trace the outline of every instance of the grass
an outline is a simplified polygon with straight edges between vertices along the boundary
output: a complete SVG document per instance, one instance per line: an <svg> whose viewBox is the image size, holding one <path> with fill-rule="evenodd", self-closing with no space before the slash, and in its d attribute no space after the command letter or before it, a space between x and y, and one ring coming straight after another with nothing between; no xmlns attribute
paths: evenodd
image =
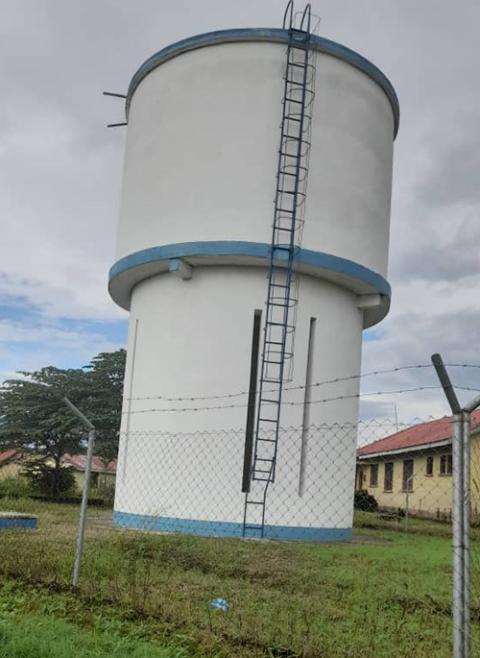
<svg viewBox="0 0 480 658"><path fill-rule="evenodd" d="M91 510L81 585L76 593L69 588L78 508L23 500L1 501L1 507L39 514L39 531L0 533L0 575L4 584L0 589L0 603L14 601L9 613L32 629L47 618L60 625L58 633L85 643L85 656L123 656L128 649L102 649L102 629L113 629L115 638L142 650L168 653L141 653L137 656L178 656L206 658L312 658L445 657L450 656L451 618L451 552L448 525L411 518L409 534L402 532L403 525L366 513L356 515L356 542L341 544L321 544L280 542L257 542L172 535L154 535L115 530L108 526L105 510ZM480 649L479 624L480 620L479 591L474 592L473 654ZM212 598L223 597L231 604L228 613L209 609ZM47 624L41 633L57 632ZM93 635L99 646L87 646ZM474 561L478 588L478 561Z"/></svg>
<svg viewBox="0 0 480 658"><path fill-rule="evenodd" d="M95 629L95 632L88 632L60 619L36 616L18 620L14 615L4 616L0 615L0 658L71 658L72 654L77 658L102 658L106 656L114 656L118 658L182 658L186 655L184 651L158 647L142 642L123 639L115 630L109 629Z"/></svg>

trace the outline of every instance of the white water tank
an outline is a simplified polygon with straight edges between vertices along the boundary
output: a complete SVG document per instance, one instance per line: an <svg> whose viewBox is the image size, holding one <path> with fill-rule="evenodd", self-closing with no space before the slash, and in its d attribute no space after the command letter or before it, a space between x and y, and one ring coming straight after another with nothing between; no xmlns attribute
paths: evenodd
<svg viewBox="0 0 480 658"><path fill-rule="evenodd" d="M109 287L112 298L131 313L114 519L121 526L216 535L241 536L244 498L241 492L246 396L218 397L247 390L249 377L253 309L264 307L272 221L288 31L279 29L237 29L202 34L168 46L148 59L132 78L127 97L128 131L116 261L111 269ZM389 310L390 288L385 278L387 269L393 146L400 114L395 93L387 78L362 56L334 42L313 35L312 44L317 57L306 218L301 249L296 262L299 284L292 386L304 384L310 317L316 317L312 380L318 382L360 374L362 330L380 321ZM294 539L346 539L351 533L355 460L355 432L358 410L358 378L315 387L311 399L345 398L311 405L310 424L337 427L336 431L319 430L310 442L304 492L297 492L304 390L285 391L282 426L289 429L280 434L277 479L270 489L266 517L266 536Z"/></svg>

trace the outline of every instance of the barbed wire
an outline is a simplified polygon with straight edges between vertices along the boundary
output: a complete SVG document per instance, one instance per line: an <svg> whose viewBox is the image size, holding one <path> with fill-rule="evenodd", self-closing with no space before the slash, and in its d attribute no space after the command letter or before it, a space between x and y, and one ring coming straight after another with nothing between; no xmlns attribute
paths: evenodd
<svg viewBox="0 0 480 658"><path fill-rule="evenodd" d="M414 416L407 422L398 422L388 417L359 419L357 421L327 422L312 423L308 425L308 431L327 430L359 429L363 430L380 429L400 426L399 432L416 425L425 424L439 419L433 416L428 416L424 417ZM202 437L229 436L237 434L244 436L245 432L245 427L224 427L212 429L198 429L186 431L172 431L153 429L128 430L119 433L119 437L128 437L137 436L156 437L160 435L164 437L172 438L183 437ZM295 425L283 425L279 428L281 432L302 432L303 426Z"/></svg>
<svg viewBox="0 0 480 658"><path fill-rule="evenodd" d="M284 388L284 392L291 391L298 391L322 386L332 384L361 379L368 377L394 373L408 370L434 368L430 362L429 364L415 364L386 369L374 370L364 373L341 377L320 381L307 385L288 386ZM123 401L136 401L163 400L167 402L182 402L202 400L229 399L248 395L249 390L239 391L239 392L209 395L185 396L167 396L161 395L133 397L125 397ZM470 368L480 368L480 364L460 364L452 363L445 366L447 367ZM276 392L272 389L264 392ZM477 390L475 389L463 389L466 390Z"/></svg>
<svg viewBox="0 0 480 658"><path fill-rule="evenodd" d="M287 406L310 405L350 399L355 399L372 396L378 396L394 394L399 394L429 390L439 390L442 386L421 386L411 388L383 391L370 392L335 396L335 397L306 401L283 401L282 405ZM121 415L127 415L162 412L168 413L179 412L195 412L217 410L222 409L247 408L247 404L216 405L203 407L192 407L156 408L137 410L123 411ZM479 392L480 389L469 387L455 387L460 390Z"/></svg>

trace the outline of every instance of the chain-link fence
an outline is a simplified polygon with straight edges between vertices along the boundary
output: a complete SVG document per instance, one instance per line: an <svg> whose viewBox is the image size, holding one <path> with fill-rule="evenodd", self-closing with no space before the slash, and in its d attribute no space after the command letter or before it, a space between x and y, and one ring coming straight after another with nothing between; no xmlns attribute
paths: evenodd
<svg viewBox="0 0 480 658"><path fill-rule="evenodd" d="M76 606L111 606L119 617L137 623L147 637L163 637L179 643L195 656L299 656L308 657L367 656L452 656L452 568L455 551L466 549L463 537L452 537L452 422L450 417L401 427L389 420L283 429L280 433L275 481L263 486L257 510L246 507L243 477L245 432L238 430L180 433L137 431L121 436L117 470L114 508L89 507L83 564ZM59 592L68 587L73 566L78 507L11 497L0 499L2 510L38 515L37 531L0 531L0 572L4 578ZM470 446L471 612L470 625L463 618L461 631L469 635L472 656L480 655L480 436L480 414L474 411Z"/></svg>

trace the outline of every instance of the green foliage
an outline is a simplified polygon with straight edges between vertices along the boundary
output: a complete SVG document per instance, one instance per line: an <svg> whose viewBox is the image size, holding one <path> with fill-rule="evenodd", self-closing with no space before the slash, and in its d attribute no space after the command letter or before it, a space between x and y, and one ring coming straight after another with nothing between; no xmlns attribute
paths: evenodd
<svg viewBox="0 0 480 658"><path fill-rule="evenodd" d="M97 431L96 447L95 452L107 463L117 457L118 447L118 438L120 427L122 403L123 385L125 369L126 351L121 349L115 352L98 354L86 368L88 372L89 392L88 400L85 404L84 411L94 423Z"/></svg>
<svg viewBox="0 0 480 658"><path fill-rule="evenodd" d="M64 467L56 468L56 467L37 459L32 459L24 465L24 476L29 481L32 491L46 496L59 497L63 495L73 494L75 491L75 479L72 470Z"/></svg>
<svg viewBox="0 0 480 658"><path fill-rule="evenodd" d="M16 498L14 499L21 498L28 496L31 492L31 488L28 481L22 477L9 477L0 480L0 497L5 498L5 497Z"/></svg>
<svg viewBox="0 0 480 658"><path fill-rule="evenodd" d="M114 486L100 486L98 487L91 487L89 497L90 500L97 500L102 501L106 505L113 506L115 493L115 489Z"/></svg>
<svg viewBox="0 0 480 658"><path fill-rule="evenodd" d="M0 389L0 450L11 448L21 449L46 459L51 458L55 465L53 485L57 495L60 484L58 480L62 455L77 454L85 449L85 429L79 420L64 403L62 398L66 396L92 421L97 430L97 441L96 452L108 462L117 455L118 443L118 434L120 427L123 382L125 363L125 349L110 353L100 353L83 369L61 369L50 366L34 372L21 372L23 379L7 380Z"/></svg>
<svg viewBox="0 0 480 658"><path fill-rule="evenodd" d="M112 629L91 631L83 630L71 623L46 616L41 617L37 616L20 619L11 614L0 614L0 658L70 658L74 656L78 658L164 658L187 658L187 654L182 650L165 648L155 644L135 641L123 638Z"/></svg>
<svg viewBox="0 0 480 658"><path fill-rule="evenodd" d="M378 510L378 503L373 495L369 494L367 490L355 490L354 505L355 509L367 512L374 512Z"/></svg>
<svg viewBox="0 0 480 658"><path fill-rule="evenodd" d="M14 585L19 596L25 596L25 614L40 614L61 617L87 628L101 618L100 627L140 642L157 640L187 648L190 656L205 658L400 658L451 658L451 526L428 519L410 519L414 532L404 532L402 523L383 520L381 515L356 511L356 522L378 521L379 529L364 527L355 530L355 541L338 543L266 542L117 531L112 528L110 511L90 508L80 588L73 594L70 588L79 506L19 501L18 509L39 516L39 531L26 533L0 533L0 607L2 582ZM472 621L472 656L480 655L480 590L479 531L472 531L473 560ZM228 613L208 610L211 599L223 597L231 604ZM15 509L14 501L0 501L0 508Z"/></svg>
<svg viewBox="0 0 480 658"><path fill-rule="evenodd" d="M8 380L0 390L0 413L2 420L0 427L0 448L18 448L32 451L45 457L50 456L56 460L67 452L78 451L84 433L77 419L61 400L66 395L75 403L81 406L85 398L86 374L83 370L63 370L48 366L38 371L29 373L25 372L19 373L29 379Z"/></svg>

